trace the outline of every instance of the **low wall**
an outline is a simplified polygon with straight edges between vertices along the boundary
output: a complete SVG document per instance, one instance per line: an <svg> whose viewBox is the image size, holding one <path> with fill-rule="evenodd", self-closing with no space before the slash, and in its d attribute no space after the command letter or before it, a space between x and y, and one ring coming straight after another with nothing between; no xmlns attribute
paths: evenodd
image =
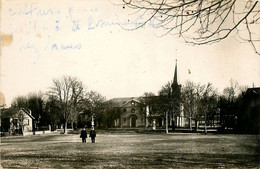
<svg viewBox="0 0 260 169"><path fill-rule="evenodd" d="M24 131L23 136L33 135L33 132L25 132Z"/></svg>
<svg viewBox="0 0 260 169"><path fill-rule="evenodd" d="M46 130L44 131L36 131L35 130L34 135L47 134L53 133L58 131L54 131Z"/></svg>

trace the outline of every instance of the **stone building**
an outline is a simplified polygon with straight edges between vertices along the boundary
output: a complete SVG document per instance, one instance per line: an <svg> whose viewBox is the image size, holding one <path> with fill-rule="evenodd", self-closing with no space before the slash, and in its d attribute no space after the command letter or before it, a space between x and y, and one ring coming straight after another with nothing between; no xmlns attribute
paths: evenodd
<svg viewBox="0 0 260 169"><path fill-rule="evenodd" d="M114 119L113 123L113 127L128 127L132 128L139 127L148 127L150 126L165 127L166 123L166 119L168 119L168 125L174 128L175 126L180 127L184 127L186 123L184 118L183 107L180 102L181 85L178 84L177 79L177 62L176 62L174 75L173 80L170 91L164 96L137 97L133 97L115 98L107 101L114 105L114 112L119 115ZM168 114L168 118L166 118L166 114Z"/></svg>

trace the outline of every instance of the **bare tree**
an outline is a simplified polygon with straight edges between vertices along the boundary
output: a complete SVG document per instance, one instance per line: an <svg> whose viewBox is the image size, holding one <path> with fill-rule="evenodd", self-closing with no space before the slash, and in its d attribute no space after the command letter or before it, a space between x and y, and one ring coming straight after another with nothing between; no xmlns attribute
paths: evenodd
<svg viewBox="0 0 260 169"><path fill-rule="evenodd" d="M23 135L24 135L24 124L25 116L23 110L18 110L17 115L19 127L20 128Z"/></svg>
<svg viewBox="0 0 260 169"><path fill-rule="evenodd" d="M207 123L209 120L209 118L210 114L214 113L214 112L217 108L217 89L215 89L211 83L206 84L208 85L203 85L202 88L202 95L200 96L199 105L199 111L204 117L204 131L206 135L207 133Z"/></svg>
<svg viewBox="0 0 260 169"><path fill-rule="evenodd" d="M171 34L183 38L185 42L196 45L209 44L218 42L230 36L235 36L240 41L250 43L257 54L260 55L259 50L259 45L260 40L259 32L257 28L260 22L260 9L258 1L250 0L246 1L240 0L123 0L123 9L126 6L137 11L136 13L139 15L140 21L134 29L137 29L149 24L155 28L161 28L165 32L161 35Z"/></svg>
<svg viewBox="0 0 260 169"><path fill-rule="evenodd" d="M19 109L23 108L27 108L28 106L28 98L25 96L18 96L14 98L11 103L11 107L14 107Z"/></svg>
<svg viewBox="0 0 260 169"><path fill-rule="evenodd" d="M189 118L189 127L191 131L192 129L192 117L194 116L195 112L195 104L197 99L196 94L196 84L194 82L188 81L187 81L182 89L182 93L181 97L182 97L183 104L185 115L185 116Z"/></svg>
<svg viewBox="0 0 260 169"><path fill-rule="evenodd" d="M168 123L169 119L172 119L172 128L174 131L174 111L173 109L176 102L175 97L173 97L172 87L170 82L168 82L163 86L159 92L159 99L157 105L157 109L158 107L160 111L164 113L166 124L166 133L168 133Z"/></svg>
<svg viewBox="0 0 260 169"><path fill-rule="evenodd" d="M151 92L144 92L143 96L141 97L151 97L155 96L155 94Z"/></svg>
<svg viewBox="0 0 260 169"><path fill-rule="evenodd" d="M239 90L239 86L238 82L232 79L230 81L230 86L226 87L223 91L223 94L226 99L230 102L234 101L236 97L238 94Z"/></svg>
<svg viewBox="0 0 260 169"><path fill-rule="evenodd" d="M205 90L205 85L195 84L194 82L188 81L187 81L184 86L182 90L182 98L184 109L185 116L189 118L189 127L191 131L192 129L192 120L196 121L195 122L195 129L196 131L198 127L197 123L198 121L201 117L203 115L201 111L199 111L199 104L201 100L203 94L204 88Z"/></svg>
<svg viewBox="0 0 260 169"><path fill-rule="evenodd" d="M243 98L245 94L248 87L246 86L240 86L237 81L236 81L232 79L230 80L230 84L228 87L224 88L223 93L220 97L219 105L220 107L220 119L223 129L228 128L228 129L237 127L236 125L240 110L243 103Z"/></svg>
<svg viewBox="0 0 260 169"><path fill-rule="evenodd" d="M140 97L139 97L138 101L139 99L142 103L143 104L139 104L139 105L141 109L141 114L145 119L145 126L148 127L149 123L148 121L151 120L152 114L152 109L156 108L154 107L158 108L158 95L157 97L154 93L150 92L144 92L144 94Z"/></svg>
<svg viewBox="0 0 260 169"><path fill-rule="evenodd" d="M80 81L75 77L67 76L63 76L62 78L58 79L53 79L53 87L51 87L50 94L51 95L55 97L59 100L59 106L61 110L63 118L65 122L64 131L65 134L67 134L67 124L69 120L70 120L73 113L75 113L75 109L79 103L83 98L84 88L82 82Z"/></svg>
<svg viewBox="0 0 260 169"><path fill-rule="evenodd" d="M86 97L87 101L87 109L89 110L91 119L93 122L94 124L94 120L99 118L104 111L103 112L104 105L105 104L103 104L105 100L106 100L104 96L103 97L100 93L93 91L89 91L91 92L88 92Z"/></svg>
<svg viewBox="0 0 260 169"><path fill-rule="evenodd" d="M188 81L187 81L182 89L182 100L184 108L185 116L189 118L189 126L191 131L192 129L192 120L196 121L195 122L195 130L197 130L198 126L198 120L200 120L204 115L205 127L205 133L206 131L206 127L207 115L208 117L210 113L212 113L216 110L217 102L216 97L217 99L217 91L210 82L206 85L195 84L194 82Z"/></svg>

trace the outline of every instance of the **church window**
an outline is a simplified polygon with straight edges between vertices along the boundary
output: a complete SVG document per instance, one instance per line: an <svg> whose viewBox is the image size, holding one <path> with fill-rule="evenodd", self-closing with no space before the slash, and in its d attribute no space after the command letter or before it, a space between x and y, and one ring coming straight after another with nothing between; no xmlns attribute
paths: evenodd
<svg viewBox="0 0 260 169"><path fill-rule="evenodd" d="M135 109L133 107L131 110L131 113L135 113Z"/></svg>

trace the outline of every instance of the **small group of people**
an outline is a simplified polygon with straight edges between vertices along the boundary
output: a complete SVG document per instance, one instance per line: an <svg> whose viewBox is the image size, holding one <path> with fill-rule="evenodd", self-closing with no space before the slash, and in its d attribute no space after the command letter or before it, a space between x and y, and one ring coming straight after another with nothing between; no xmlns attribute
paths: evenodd
<svg viewBox="0 0 260 169"><path fill-rule="evenodd" d="M92 125L89 136L91 139L92 143L95 143L96 132L95 131L93 126ZM82 138L82 143L86 143L87 133L86 128L83 128L82 132L81 130L80 138Z"/></svg>

